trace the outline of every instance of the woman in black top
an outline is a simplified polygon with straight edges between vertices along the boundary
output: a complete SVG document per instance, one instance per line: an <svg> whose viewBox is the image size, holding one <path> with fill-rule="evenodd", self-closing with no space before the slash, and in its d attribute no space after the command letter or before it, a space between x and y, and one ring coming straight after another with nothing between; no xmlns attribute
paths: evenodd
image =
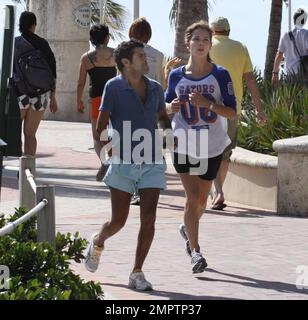
<svg viewBox="0 0 308 320"><path fill-rule="evenodd" d="M82 97L87 75L88 72L90 79L90 87L91 109L92 132L95 150L102 163L97 173L96 178L97 181L101 181L106 171L106 167L103 162L105 160L101 158L101 152L103 145L95 140L96 132L96 125L99 112L99 108L104 88L108 80L116 76L117 72L113 55L113 49L108 47L109 37L109 30L107 26L101 25L96 25L91 27L90 34L90 41L95 47L95 49L82 55L80 65L79 77L77 89L77 108L79 112L83 112L84 108Z"/></svg>
<svg viewBox="0 0 308 320"><path fill-rule="evenodd" d="M43 94L36 96L20 93L17 88L15 88L18 102L20 108L21 118L24 123L24 154L35 156L37 147L36 134L39 125L44 113L48 106L50 107L50 111L54 114L57 110L57 104L55 96L55 85L52 90ZM19 28L22 37L28 41L34 48L39 50L48 64L55 80L57 76L56 69L56 61L53 53L47 41L35 34L36 24L36 17L34 13L25 11L21 15L19 21ZM14 62L14 73L16 70L16 62L19 57L15 57Z"/></svg>

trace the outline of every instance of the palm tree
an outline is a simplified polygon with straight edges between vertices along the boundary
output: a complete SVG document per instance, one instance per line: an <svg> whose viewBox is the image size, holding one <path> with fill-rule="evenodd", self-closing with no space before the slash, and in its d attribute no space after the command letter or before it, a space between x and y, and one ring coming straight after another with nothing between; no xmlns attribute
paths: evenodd
<svg viewBox="0 0 308 320"><path fill-rule="evenodd" d="M126 22L128 17L128 13L125 7L112 0L106 0L105 11L103 24L107 25L109 28L112 39L124 40L122 39L125 38L124 32L126 29ZM92 15L91 17L92 23L100 23L100 10L99 1L91 1L91 7Z"/></svg>
<svg viewBox="0 0 308 320"><path fill-rule="evenodd" d="M125 37L123 32L125 31L126 27L125 21L127 20L128 14L126 8L116 2L111 0L107 0L105 7L105 15L103 23L107 25L109 28L112 39L118 39L122 40ZM100 9L99 0L93 1L91 3L91 13L92 11L91 19L91 23L95 24L100 22ZM11 0L17 3L23 4L25 10L29 10L29 0Z"/></svg>
<svg viewBox="0 0 308 320"><path fill-rule="evenodd" d="M17 3L22 4L24 5L24 9L28 11L29 9L29 0L13 0L11 1Z"/></svg>
<svg viewBox="0 0 308 320"><path fill-rule="evenodd" d="M264 76L265 80L270 80L271 78L275 57L279 43L281 34L282 9L283 2L288 3L288 0L272 0L271 7L270 21L268 39L266 55L266 60L265 65Z"/></svg>
<svg viewBox="0 0 308 320"><path fill-rule="evenodd" d="M175 24L176 35L174 51L174 56L181 58L185 63L188 58L188 53L185 46L184 39L184 34L187 27L193 23L200 20L204 20L208 21L208 0L189 0L191 1L183 0L174 0L172 9L169 16L171 25Z"/></svg>

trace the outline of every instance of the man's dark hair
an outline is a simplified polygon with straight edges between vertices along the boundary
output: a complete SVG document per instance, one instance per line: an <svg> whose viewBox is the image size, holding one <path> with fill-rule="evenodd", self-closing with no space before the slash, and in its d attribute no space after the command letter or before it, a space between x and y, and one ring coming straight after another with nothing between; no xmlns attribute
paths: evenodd
<svg viewBox="0 0 308 320"><path fill-rule="evenodd" d="M37 21L36 17L34 13L29 11L25 11L20 15L19 22L19 31L22 33L29 33L30 28L34 25L37 25Z"/></svg>
<svg viewBox="0 0 308 320"><path fill-rule="evenodd" d="M99 25L93 25L90 30L90 39L91 43L95 46L101 45L105 43L107 36L109 36L109 28L106 26L101 24Z"/></svg>
<svg viewBox="0 0 308 320"><path fill-rule="evenodd" d="M296 12L293 17L294 23L295 25L298 24L304 25L305 23L305 13L304 9L300 8L296 11ZM298 20L297 22L298 18L302 18L299 21Z"/></svg>
<svg viewBox="0 0 308 320"><path fill-rule="evenodd" d="M121 73L124 67L124 66L121 60L124 59L128 59L131 63L135 48L144 48L144 44L141 42L133 39L129 41L123 42L117 47L114 53L115 62L116 62L118 69Z"/></svg>

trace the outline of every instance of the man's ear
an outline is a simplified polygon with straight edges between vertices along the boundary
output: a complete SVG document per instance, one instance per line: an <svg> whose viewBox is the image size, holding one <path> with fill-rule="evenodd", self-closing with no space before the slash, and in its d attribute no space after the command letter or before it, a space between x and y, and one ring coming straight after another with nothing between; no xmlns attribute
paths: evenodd
<svg viewBox="0 0 308 320"><path fill-rule="evenodd" d="M122 58L121 61L125 68L126 67L130 65L130 63L129 59L125 58Z"/></svg>

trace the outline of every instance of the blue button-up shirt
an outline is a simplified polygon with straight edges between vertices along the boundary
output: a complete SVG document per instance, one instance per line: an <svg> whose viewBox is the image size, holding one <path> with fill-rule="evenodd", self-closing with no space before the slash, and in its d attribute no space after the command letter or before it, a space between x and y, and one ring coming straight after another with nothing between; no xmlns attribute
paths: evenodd
<svg viewBox="0 0 308 320"><path fill-rule="evenodd" d="M109 111L112 128L113 151L120 147L120 154L115 154L126 162L139 162L132 158L132 153L141 155L144 159L143 162L152 162L156 159L161 158L161 145L155 143L155 136L158 143L157 130L157 113L165 109L165 103L163 90L159 83L146 77L147 89L146 102L143 103L136 91L132 88L124 77L120 75L108 81L106 85L103 93L101 105L99 110L102 111L106 110ZM141 132L139 129L143 129Z"/></svg>

